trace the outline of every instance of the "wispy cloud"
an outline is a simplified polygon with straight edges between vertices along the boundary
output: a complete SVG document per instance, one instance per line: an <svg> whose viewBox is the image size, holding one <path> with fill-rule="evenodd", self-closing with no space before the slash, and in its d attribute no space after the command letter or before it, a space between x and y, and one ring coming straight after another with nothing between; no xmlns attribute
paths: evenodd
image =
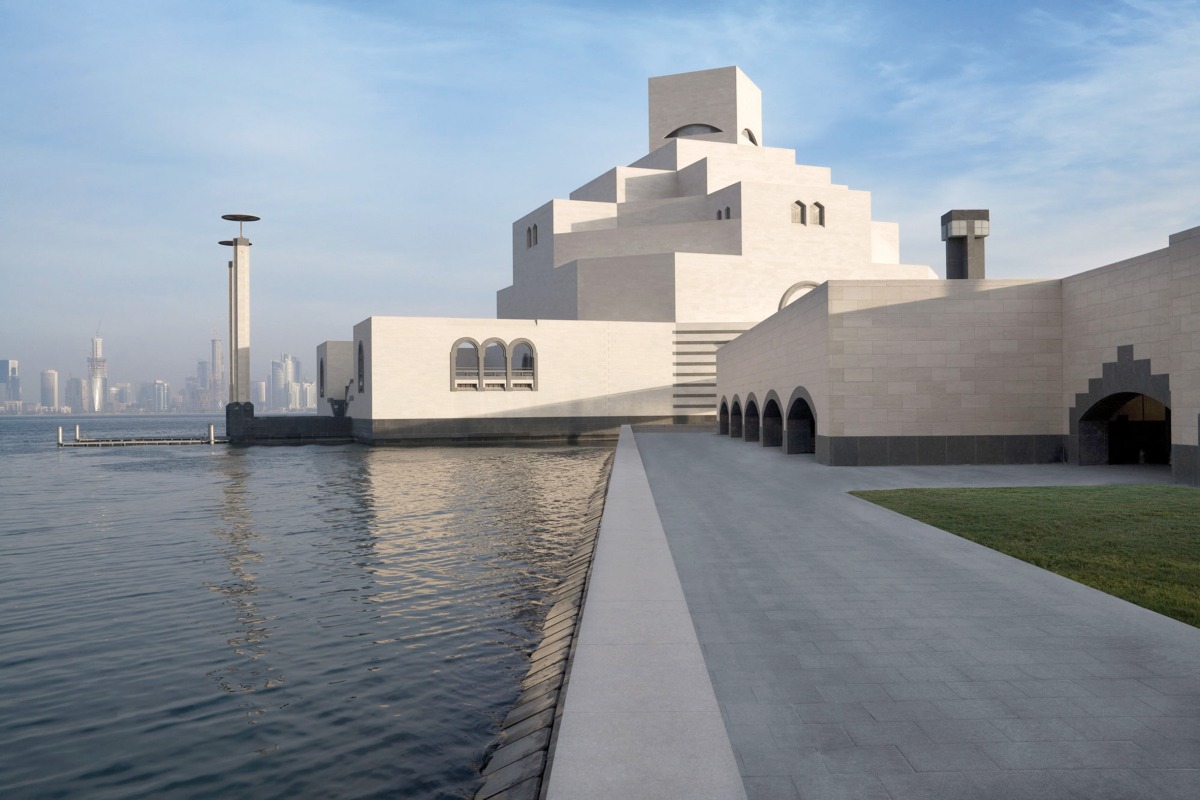
<svg viewBox="0 0 1200 800"><path fill-rule="evenodd" d="M835 180L875 191L876 217L902 222L906 260L941 265L936 218L949 207L986 206L995 220L989 258L993 275L1062 274L1163 245L1167 234L1198 221L1194 187L1200 180L1200 111L1194 77L1200 70L1197 3L1003 4L947 15L945 4L721 3L354 3L269 0L259 3L8 3L0 4L0 195L0 265L9 289L0 299L0 355L68 372L96 322L74 318L104 317L114 379L180 378L213 330L224 329L223 212L248 211L265 217L253 229L256 370L277 350L309 354L319 340L346 336L351 324L372 313L483 316L494 312L494 291L509 282L510 220L645 151L645 87L648 76L737 63L764 89L765 143L796 148L801 162L833 165Z"/></svg>

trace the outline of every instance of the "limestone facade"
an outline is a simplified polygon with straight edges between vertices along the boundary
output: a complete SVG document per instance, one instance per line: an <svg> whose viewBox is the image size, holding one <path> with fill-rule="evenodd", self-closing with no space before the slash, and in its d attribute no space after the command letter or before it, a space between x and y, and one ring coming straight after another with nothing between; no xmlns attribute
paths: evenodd
<svg viewBox="0 0 1200 800"><path fill-rule="evenodd" d="M1060 280L831 281L766 320L718 351L718 413L724 427L768 446L787 446L792 423L808 429L807 416L791 413L796 391L802 389L816 424L811 450L819 462L828 464L1019 463L1066 460L1076 463L1105 463L1131 421L1142 431L1168 430L1169 446L1158 452L1153 441L1130 440L1131 457L1171 464L1176 481L1196 484L1200 379L1200 227L1170 236L1170 247ZM779 416L778 431L765 421Z"/></svg>
<svg viewBox="0 0 1200 800"><path fill-rule="evenodd" d="M354 366L329 366L330 374L354 373L344 400L357 435L366 441L536 437L614 436L621 422L712 422L716 409L716 349L813 288L831 279L902 279L937 283L930 267L900 264L898 225L872 220L870 194L833 183L829 168L797 165L794 151L763 146L761 92L738 68L730 67L649 80L649 153L629 166L615 167L560 199L554 199L516 221L512 229L512 285L497 292L497 320L371 317L355 326L350 355ZM484 351L495 340L507 347L524 340L536 347L536 389L495 374L455 382L452 356L463 342ZM324 357L331 361L347 357L327 343ZM492 368L499 364L500 350L493 346ZM321 413L334 413L329 403L321 402Z"/></svg>

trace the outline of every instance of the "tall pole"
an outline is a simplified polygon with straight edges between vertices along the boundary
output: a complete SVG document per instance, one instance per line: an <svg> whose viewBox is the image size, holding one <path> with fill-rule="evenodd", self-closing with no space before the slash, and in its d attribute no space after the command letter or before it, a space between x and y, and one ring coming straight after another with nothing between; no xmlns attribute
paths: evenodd
<svg viewBox="0 0 1200 800"><path fill-rule="evenodd" d="M250 331L249 308L250 304L249 287L250 267L249 250L251 243L243 234L243 223L260 220L257 216L245 214L225 214L222 219L239 222L239 234L235 239L222 241L221 244L233 247L233 260L229 262L230 276L229 288L231 356L229 368L230 372L230 403L250 403Z"/></svg>

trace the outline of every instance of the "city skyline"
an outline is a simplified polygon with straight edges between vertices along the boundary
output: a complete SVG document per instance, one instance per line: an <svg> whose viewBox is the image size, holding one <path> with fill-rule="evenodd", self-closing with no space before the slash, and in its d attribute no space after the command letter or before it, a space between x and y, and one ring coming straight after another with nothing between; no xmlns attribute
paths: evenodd
<svg viewBox="0 0 1200 800"><path fill-rule="evenodd" d="M834 164L834 182L873 191L876 218L901 223L901 259L941 269L942 247L936 220L951 207L990 207L996 234L988 250L994 277L1057 277L1163 246L1161 231L1186 229L1200 217L1194 186L1200 179L1200 110L1192 77L1200 71L1200 3L1182 2L1014 3L949 12L943 3L886 4L616 3L593 9L553 2L474 5L468 16L450 7L276 0L261 4L0 4L0 97L9 111L0 132L0 225L9 245L0 256L0 356L19 360L27 374L86 375L86 338L101 320L111 380L164 378L180 386L209 332L226 330L226 249L216 244L235 230L220 214L254 213L253 373L265 380L272 354L292 352L311 362L316 345L361 320L365 308L379 314L491 317L510 264L510 224L560 189L640 154L645 76L740 64L772 99L764 145L795 148L799 164ZM582 97L569 115L557 113L554 97ZM226 35L231 18L255 45Z"/></svg>
<svg viewBox="0 0 1200 800"><path fill-rule="evenodd" d="M3 405L7 402L21 402L27 408L41 406L37 414L66 409L72 414L121 413L126 405L134 406L144 403L141 393L160 384L169 387L170 408L163 408L156 402L152 411L181 410L203 413L219 413L228 399L228 375L224 367L226 357L224 340L217 338L210 339L209 359L195 358L192 370L182 369L183 379L170 380L160 376L127 377L118 371L119 380L111 380L108 371L108 360L104 355L104 336L92 336L88 355L79 359L83 365L79 371L51 366L35 369L21 358L0 358L0 413L22 413ZM307 392L315 383L303 370L303 360L289 353L283 353L278 360L266 356L267 367L260 373L252 372L252 385L263 383L266 402L256 403L261 411L304 410L313 407ZM104 407L97 409L96 404L102 396ZM55 403L46 402L47 396L55 398ZM80 396L69 400L72 391ZM291 364L285 371L281 363ZM162 391L155 388L155 398Z"/></svg>

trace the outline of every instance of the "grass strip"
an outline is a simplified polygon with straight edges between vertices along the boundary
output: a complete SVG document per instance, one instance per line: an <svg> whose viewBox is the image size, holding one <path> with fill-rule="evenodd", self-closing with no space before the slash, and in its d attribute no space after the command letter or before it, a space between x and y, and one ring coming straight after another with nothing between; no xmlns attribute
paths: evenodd
<svg viewBox="0 0 1200 800"><path fill-rule="evenodd" d="M1200 492L1193 488L1156 485L1037 487L855 491L853 495L1191 625L1200 627Z"/></svg>

